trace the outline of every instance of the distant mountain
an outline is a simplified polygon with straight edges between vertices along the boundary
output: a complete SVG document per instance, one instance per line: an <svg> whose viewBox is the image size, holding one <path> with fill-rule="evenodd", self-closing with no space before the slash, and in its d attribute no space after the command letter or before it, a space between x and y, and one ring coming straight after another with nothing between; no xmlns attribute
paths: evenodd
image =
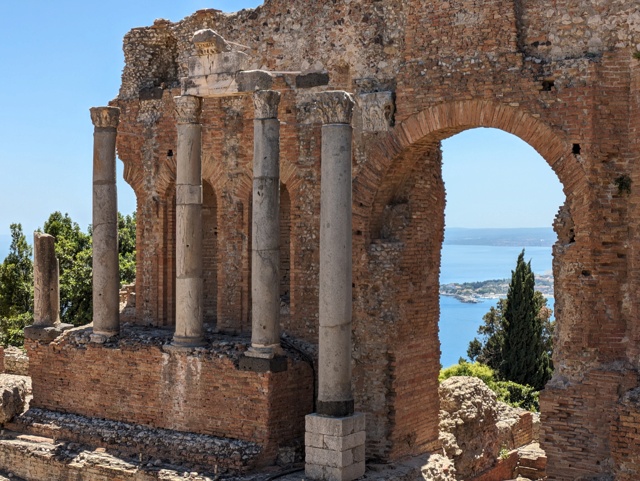
<svg viewBox="0 0 640 481"><path fill-rule="evenodd" d="M444 244L451 245L482 245L486 246L545 247L550 247L555 243L557 236L551 227L545 228L540 228L446 228L445 234Z"/></svg>

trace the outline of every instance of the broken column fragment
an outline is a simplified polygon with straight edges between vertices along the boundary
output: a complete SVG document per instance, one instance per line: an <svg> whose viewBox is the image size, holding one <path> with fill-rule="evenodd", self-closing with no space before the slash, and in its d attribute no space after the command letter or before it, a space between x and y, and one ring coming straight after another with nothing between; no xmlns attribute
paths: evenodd
<svg viewBox="0 0 640 481"><path fill-rule="evenodd" d="M51 341L72 325L62 324L60 318L59 264L55 254L55 237L39 232L34 232L34 321L32 325L25 327L25 337L36 340Z"/></svg>
<svg viewBox="0 0 640 481"><path fill-rule="evenodd" d="M116 140L120 109L113 107L98 107L89 109L94 127L93 180L93 328L92 342L100 342L119 333L119 268L117 224L118 218L116 180Z"/></svg>

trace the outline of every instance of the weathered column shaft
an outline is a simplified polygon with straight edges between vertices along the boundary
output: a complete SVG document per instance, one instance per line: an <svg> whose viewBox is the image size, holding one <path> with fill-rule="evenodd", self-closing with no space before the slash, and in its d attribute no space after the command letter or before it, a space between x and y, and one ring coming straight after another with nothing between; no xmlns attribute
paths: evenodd
<svg viewBox="0 0 640 481"><path fill-rule="evenodd" d="M94 127L93 182L93 329L95 335L111 336L119 333L119 269L117 223L116 158L116 138L120 109L111 107L99 107L90 109Z"/></svg>
<svg viewBox="0 0 640 481"><path fill-rule="evenodd" d="M201 128L199 121L201 106L201 98L189 96L175 97L177 118L177 164L176 197L176 322L174 338L174 345L188 347L201 345L203 341L203 285L202 262L202 184L201 161Z"/></svg>
<svg viewBox="0 0 640 481"><path fill-rule="evenodd" d="M34 232L34 327L52 327L60 323L59 269L58 260L55 253L55 240L53 236L39 232Z"/></svg>
<svg viewBox="0 0 640 481"><path fill-rule="evenodd" d="M316 103L323 120L321 155L320 271L318 387L317 413L305 416L305 476L310 479L326 481L354 481L365 474L365 416L361 413L354 413L354 402L351 384L352 379L351 364L352 280L352 149L352 129L350 124L354 102L351 96L345 92L323 92Z"/></svg>
<svg viewBox="0 0 640 481"><path fill-rule="evenodd" d="M319 312L319 377L317 413L338 417L352 415L354 408L352 389L351 354L352 280L352 180L351 175L352 145L352 128L350 124L353 105L352 97L344 92L329 92L322 94L318 106L323 115L321 165L320 261Z"/></svg>
<svg viewBox="0 0 640 481"><path fill-rule="evenodd" d="M253 185L252 222L252 269L251 274L252 298L252 348L247 352L247 356L272 358L280 352L280 327L279 323L280 309L279 291L280 237L279 214L280 199L279 148L280 126L277 116L280 97L280 92L265 90L254 93L255 114L254 131Z"/></svg>

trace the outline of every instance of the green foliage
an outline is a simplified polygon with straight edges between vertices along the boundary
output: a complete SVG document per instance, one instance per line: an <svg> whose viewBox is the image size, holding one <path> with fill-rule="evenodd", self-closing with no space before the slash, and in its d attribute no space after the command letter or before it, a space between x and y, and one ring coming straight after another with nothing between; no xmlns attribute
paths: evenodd
<svg viewBox="0 0 640 481"><path fill-rule="evenodd" d="M54 211L45 223L43 231L55 237L55 249L59 264L61 321L78 326L91 322L92 318L92 250L91 227L86 233L66 214ZM33 252L24 235L20 224L11 224L12 241L9 254L0 267L0 344L22 346L23 342L23 328L33 322ZM120 279L121 285L133 282L135 277L136 214L125 216L118 214Z"/></svg>
<svg viewBox="0 0 640 481"><path fill-rule="evenodd" d="M489 387L496 393L498 400L515 407L537 412L539 411L539 391L537 391L531 386L519 384L511 381L494 381Z"/></svg>
<svg viewBox="0 0 640 481"><path fill-rule="evenodd" d="M451 377L458 376L465 376L476 377L482 380L485 384L490 385L495 379L494 371L488 366L477 362L469 363L462 360L457 364L441 370L439 374L439 383Z"/></svg>
<svg viewBox="0 0 640 481"><path fill-rule="evenodd" d="M31 258L33 254L32 248L28 244L25 236L22 231L22 224L11 224L10 228L12 240L8 255L0 266L0 318L13 317L32 309L33 301L33 264Z"/></svg>
<svg viewBox="0 0 640 481"><path fill-rule="evenodd" d="M136 214L124 216L118 212L118 238L119 260L120 286L134 282L136 275Z"/></svg>
<svg viewBox="0 0 640 481"><path fill-rule="evenodd" d="M551 319L552 311L547 306L547 301L541 293L534 290L535 280L530 263L524 263L524 249L519 256L509 287L506 299L501 299L483 318L483 323L479 328L480 339L476 338L470 343L467 352L469 359L486 364L495 370L500 379L533 386L537 389L542 389L550 377L553 370L552 360L554 322Z"/></svg>
<svg viewBox="0 0 640 481"><path fill-rule="evenodd" d="M461 359L458 364L449 367L440 371L439 378L439 383L453 376L467 376L479 378L495 393L498 400L514 407L526 409L532 411L539 411L539 392L535 390L532 386L523 385L510 381L503 381L497 380L495 371L488 366L478 362L469 363Z"/></svg>
<svg viewBox="0 0 640 481"><path fill-rule="evenodd" d="M633 58L640 60L640 51L635 51L633 54Z"/></svg>
<svg viewBox="0 0 640 481"><path fill-rule="evenodd" d="M55 237L55 245L56 255L59 261L60 273L60 316L62 322L79 326L91 322L92 318L92 244L90 235L82 231L77 223L73 222L69 215L58 212L53 212L44 225L44 232Z"/></svg>
<svg viewBox="0 0 640 481"><path fill-rule="evenodd" d="M33 312L26 312L13 317L8 318L0 317L0 344L5 347L10 346L22 347L24 343L24 327L33 323Z"/></svg>
<svg viewBox="0 0 640 481"><path fill-rule="evenodd" d="M543 340L543 324L539 316L540 304L535 298L535 281L530 262L524 263L524 249L518 257L516 268L512 273L512 277L507 296L505 308L503 314L503 325L504 339L502 347L502 361L499 368L499 372L502 379L533 386L538 390L542 389L550 377L551 373L550 359L545 351Z"/></svg>
<svg viewBox="0 0 640 481"><path fill-rule="evenodd" d="M11 224L10 228L12 238L9 253L0 266L0 343L5 347L9 345L22 346L23 342L23 330L26 325L32 322L33 298L33 264L31 259L33 252L27 241L20 224Z"/></svg>

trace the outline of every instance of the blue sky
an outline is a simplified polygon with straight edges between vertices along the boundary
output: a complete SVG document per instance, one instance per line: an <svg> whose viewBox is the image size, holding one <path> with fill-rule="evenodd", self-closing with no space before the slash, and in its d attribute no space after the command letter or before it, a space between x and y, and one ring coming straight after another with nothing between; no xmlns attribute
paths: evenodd
<svg viewBox="0 0 640 481"><path fill-rule="evenodd" d="M0 137L2 141L0 152L0 237L8 235L11 222L21 222L28 237L55 210L66 212L84 228L91 222L91 188L92 126L89 115L89 107L104 105L117 94L123 65L122 38L133 27L151 25L156 17L176 21L204 7L231 11L258 6L260 1L160 0L152 2L137 0L112 0L105 2L70 0L24 0L18 1L0 1L0 56L4 67L0 82ZM545 162L521 141L510 136L482 129L461 134L445 142L445 177L448 195L447 225L454 227L497 227L548 226L563 199L559 184ZM136 207L131 189L121 180L119 186L119 209L130 214ZM525 201L524 207L516 202L517 197Z"/></svg>

